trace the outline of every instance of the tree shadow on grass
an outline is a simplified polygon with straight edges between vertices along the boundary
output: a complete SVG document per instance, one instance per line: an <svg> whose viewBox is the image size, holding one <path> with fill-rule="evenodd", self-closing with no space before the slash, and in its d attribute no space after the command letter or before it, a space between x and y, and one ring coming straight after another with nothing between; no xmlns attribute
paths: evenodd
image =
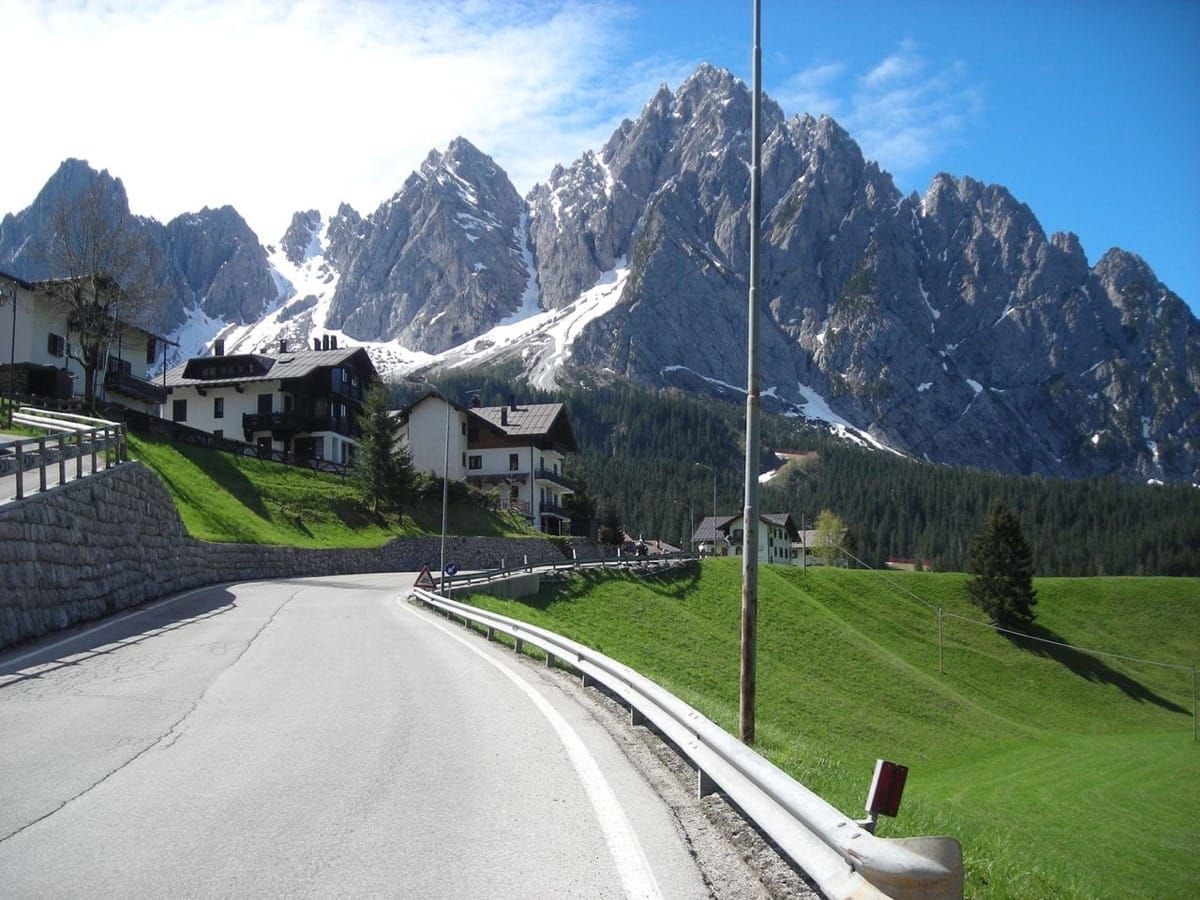
<svg viewBox="0 0 1200 900"><path fill-rule="evenodd" d="M1138 702L1148 702L1168 711L1191 716L1191 711L1161 696L1134 679L1110 666L1101 659L1085 651L1069 646L1064 638L1051 630L1034 624L1026 629L1030 637L1006 632L1000 632L1015 646L1029 653L1054 660L1078 676L1092 682L1110 685L1118 688L1130 698ZM1045 643L1051 640L1058 643Z"/></svg>
<svg viewBox="0 0 1200 900"><path fill-rule="evenodd" d="M227 454L214 452L190 454L184 449L180 450L194 465L219 485L235 499L261 518L269 520L271 516L259 493L257 486L234 464L233 458Z"/></svg>

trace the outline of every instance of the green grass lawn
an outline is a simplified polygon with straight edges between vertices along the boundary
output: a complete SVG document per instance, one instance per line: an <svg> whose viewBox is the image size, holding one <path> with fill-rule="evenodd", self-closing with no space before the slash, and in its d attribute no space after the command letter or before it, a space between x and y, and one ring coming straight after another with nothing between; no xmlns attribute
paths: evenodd
<svg viewBox="0 0 1200 900"><path fill-rule="evenodd" d="M226 453L131 435L129 439L130 456L154 470L166 485L191 535L208 541L277 544L305 547L374 547L396 536L439 534L441 525L441 496L420 498L398 520L375 516L362 506L355 484L342 477ZM452 534L484 536L530 536L535 533L519 518L486 510L454 488L448 518L448 531Z"/></svg>
<svg viewBox="0 0 1200 900"><path fill-rule="evenodd" d="M937 614L911 594L966 620L982 618L966 599L963 575L765 568L760 570L757 748L847 814L860 817L875 758L887 758L911 767L901 815L881 823L882 836L951 834L965 846L968 895L983 897L1200 897L1200 744L1192 742L1192 673L1012 639L948 615L944 620L944 673L938 674ZM737 560L708 560L682 574L655 580L586 574L523 602L473 597L483 607L559 630L635 667L736 733L741 572ZM1189 666L1200 657L1200 580L1159 578L1037 579L1039 635L1080 646Z"/></svg>

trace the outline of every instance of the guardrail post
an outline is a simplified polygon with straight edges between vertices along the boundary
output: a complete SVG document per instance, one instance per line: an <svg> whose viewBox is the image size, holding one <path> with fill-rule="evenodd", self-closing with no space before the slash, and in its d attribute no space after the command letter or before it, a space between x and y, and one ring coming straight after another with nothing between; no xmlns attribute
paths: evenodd
<svg viewBox="0 0 1200 900"><path fill-rule="evenodd" d="M491 626L487 626L486 631L486 639L490 642L495 640L495 629Z"/></svg>
<svg viewBox="0 0 1200 900"><path fill-rule="evenodd" d="M39 484L41 492L45 492L47 488L46 463L46 442L44 437L37 440L38 450Z"/></svg>
<svg viewBox="0 0 1200 900"><path fill-rule="evenodd" d="M524 641L520 638L514 638L514 649L515 653L519 655L523 652L524 645Z"/></svg>
<svg viewBox="0 0 1200 900"><path fill-rule="evenodd" d="M715 781L705 773L703 769L697 767L697 799L702 799L706 796L717 793L719 788Z"/></svg>
<svg viewBox="0 0 1200 900"><path fill-rule="evenodd" d="M545 664L547 668L554 668L556 665L557 659L555 655L548 652L546 654L546 662Z"/></svg>
<svg viewBox="0 0 1200 900"><path fill-rule="evenodd" d="M632 706L630 708L630 724L633 726L645 725L647 720L644 714L639 711L636 707Z"/></svg>
<svg viewBox="0 0 1200 900"><path fill-rule="evenodd" d="M66 472L66 435L61 432L58 436L59 472L59 482L61 486L67 482Z"/></svg>

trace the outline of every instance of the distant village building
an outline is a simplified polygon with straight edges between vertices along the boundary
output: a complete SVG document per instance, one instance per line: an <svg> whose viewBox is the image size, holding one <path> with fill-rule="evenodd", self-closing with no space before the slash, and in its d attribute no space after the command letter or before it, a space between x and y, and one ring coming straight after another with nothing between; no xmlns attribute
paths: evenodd
<svg viewBox="0 0 1200 900"><path fill-rule="evenodd" d="M335 340L327 338L310 349L290 350L284 341L277 353L224 355L222 340L215 342L213 356L195 357L167 372L166 383L168 395L160 413L163 418L222 437L255 445L265 453L281 453L298 462L321 459L343 464L352 464L361 432L358 419L367 390L380 379L364 348L338 348Z"/></svg>
<svg viewBox="0 0 1200 900"><path fill-rule="evenodd" d="M85 396L85 371L78 361L72 358L73 338L69 304L55 295L54 287L65 282L60 279L29 282L0 271L0 390L6 397L11 387L14 395L49 401L67 401ZM96 371L95 392L97 403L120 405L153 415L166 396L162 383L143 377L157 364L164 361L168 340L130 323L120 320L101 367Z"/></svg>
<svg viewBox="0 0 1200 900"><path fill-rule="evenodd" d="M793 546L799 539L799 533L789 513L760 515L757 534L759 562L790 565L796 559ZM740 514L735 516L706 517L697 528L692 537L692 543L701 555L724 556L741 556L744 533L744 517Z"/></svg>
<svg viewBox="0 0 1200 900"><path fill-rule="evenodd" d="M414 469L440 478L448 471L449 480L464 480L478 487L500 491L501 505L526 517L535 528L549 535L570 534L570 517L565 507L566 499L575 492L575 485L562 474L566 454L577 451L577 443L563 404L519 404L514 401L504 406L461 406L431 392L395 413L399 436L411 452Z"/></svg>

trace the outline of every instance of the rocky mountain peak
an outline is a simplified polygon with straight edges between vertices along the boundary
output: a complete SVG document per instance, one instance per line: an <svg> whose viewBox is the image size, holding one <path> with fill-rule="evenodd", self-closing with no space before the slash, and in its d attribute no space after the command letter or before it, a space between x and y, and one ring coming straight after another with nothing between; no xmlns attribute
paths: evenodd
<svg viewBox="0 0 1200 900"><path fill-rule="evenodd" d="M290 224L280 242L287 259L296 265L300 265L306 259L314 255L319 248L318 243L323 219L317 209L295 212Z"/></svg>

